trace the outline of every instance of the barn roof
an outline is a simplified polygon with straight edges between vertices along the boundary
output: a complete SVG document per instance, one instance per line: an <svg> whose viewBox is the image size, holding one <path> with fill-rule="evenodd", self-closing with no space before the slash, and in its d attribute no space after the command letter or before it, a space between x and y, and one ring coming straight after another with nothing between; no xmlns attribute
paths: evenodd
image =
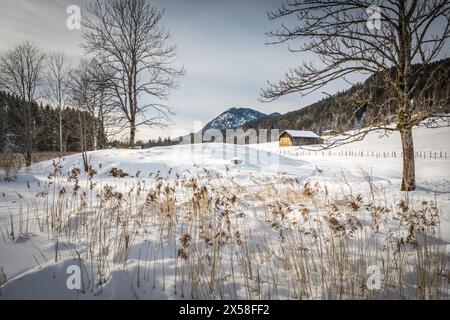
<svg viewBox="0 0 450 320"><path fill-rule="evenodd" d="M291 136L297 138L320 138L317 134L311 131L293 130L284 130L280 135L280 136L284 134L284 133L288 133Z"/></svg>

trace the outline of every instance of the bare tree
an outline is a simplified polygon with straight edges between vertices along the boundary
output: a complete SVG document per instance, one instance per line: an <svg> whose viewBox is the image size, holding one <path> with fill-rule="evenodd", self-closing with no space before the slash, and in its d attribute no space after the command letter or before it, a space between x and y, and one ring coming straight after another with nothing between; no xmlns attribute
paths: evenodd
<svg viewBox="0 0 450 320"><path fill-rule="evenodd" d="M64 151L63 130L63 121L64 111L67 101L69 93L69 75L71 68L71 66L65 54L61 52L57 52L50 55L47 60L47 70L45 79L46 85L46 91L45 89L46 96L57 110L59 119L59 133L60 155L61 157Z"/></svg>
<svg viewBox="0 0 450 320"><path fill-rule="evenodd" d="M72 70L70 74L70 103L78 112L78 118L80 151L82 155L84 170L87 172L89 168L88 157L87 152L89 148L87 143L89 138L94 142L94 148L95 146L95 140L97 127L95 115L93 110L95 110L97 101L97 88L92 80L90 68L90 64L87 60L82 60L78 68ZM93 123L88 123L86 116L88 114L92 117Z"/></svg>
<svg viewBox="0 0 450 320"><path fill-rule="evenodd" d="M87 154L88 148L88 141L92 141L92 145L95 150L104 145L108 136L116 132L107 129L114 124L113 111L108 103L109 98L106 94L106 86L108 75L108 71L100 68L96 60L82 60L79 66L71 71L69 84L70 92L70 104L79 111L80 144L85 170L87 171L89 166ZM85 115L89 115L89 120L88 122Z"/></svg>
<svg viewBox="0 0 450 320"><path fill-rule="evenodd" d="M108 137L120 133L120 127L116 128L117 109L115 108L114 97L109 89L108 91L108 85L111 78L114 77L114 70L107 65L101 65L98 60L92 59L85 65L91 86L91 97L92 103L89 104L88 111L92 117L97 120L94 124L94 128L95 136L93 137L94 145L94 150L104 146Z"/></svg>
<svg viewBox="0 0 450 320"><path fill-rule="evenodd" d="M307 94L318 90L331 82L355 73L375 74L389 95L387 101L380 108L379 114L366 129L358 131L345 139L345 143L362 139L368 132L381 129L400 132L403 154L403 176L401 190L411 191L416 189L414 149L412 128L428 118L442 115L448 107L448 94L436 92L436 81L441 77L448 77L448 72L439 63L431 64L440 57L450 35L450 2L446 0L393 0L385 1L351 0L334 1L320 0L285 0L278 9L269 13L269 19L295 19L295 23L283 23L281 28L267 34L273 40L269 43L290 43L298 40L299 47L289 47L292 52L309 52L315 54L320 62L318 66L308 62L286 73L285 79L276 83L268 83L268 87L262 91L261 96L264 101L271 101L287 94L296 93ZM396 110L395 126L389 126L389 120L384 117L383 109L388 107ZM370 99L365 99L360 105L372 103ZM430 66L435 68L425 73Z"/></svg>
<svg viewBox="0 0 450 320"><path fill-rule="evenodd" d="M73 69L70 74L70 103L78 111L79 133L79 139L80 149L82 156L84 170L86 173L89 169L89 165L87 151L88 151L87 140L87 132L86 113L85 111L89 109L92 102L92 89L91 85L92 85L86 61L82 61L77 69Z"/></svg>
<svg viewBox="0 0 450 320"><path fill-rule="evenodd" d="M87 6L87 14L83 20L83 37L85 41L83 46L88 54L92 54L102 67L114 71L108 82L107 87L116 108L121 112L118 121L124 129L130 129L129 143L132 147L135 142L136 130L141 125L166 127L174 110L166 104L171 90L178 87L176 79L184 73L183 69L171 67L176 60L176 47L167 45L169 34L161 28L161 22L163 12L151 6L147 0L95 0Z"/></svg>
<svg viewBox="0 0 450 320"><path fill-rule="evenodd" d="M18 110L17 114L23 125L24 144L24 151L25 161L27 166L31 166L34 140L37 130L34 124L32 110L33 112L33 103L35 102L37 89L41 84L45 59L45 55L41 50L31 43L27 41L9 50L0 57L0 85L12 93L18 96L22 100L21 110Z"/></svg>

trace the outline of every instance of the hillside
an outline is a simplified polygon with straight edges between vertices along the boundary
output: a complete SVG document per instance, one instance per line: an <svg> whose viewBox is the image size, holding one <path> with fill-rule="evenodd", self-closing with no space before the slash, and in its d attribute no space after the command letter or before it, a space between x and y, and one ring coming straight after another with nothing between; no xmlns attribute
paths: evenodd
<svg viewBox="0 0 450 320"><path fill-rule="evenodd" d="M380 111L379 107L373 107L366 105L358 105L352 101L367 99L375 106L379 106L387 101L386 91L381 82L378 75L373 75L361 84L356 85L347 90L325 98L315 103L298 110L290 112L280 116L262 118L251 121L242 126L245 130L250 128L257 129L261 128L268 129L276 129L311 130L318 133L328 129L334 129L341 132L349 130L363 127L370 123ZM443 74L438 77L440 80L427 95L431 97L442 92L448 91L450 85L448 81L450 77L450 58L433 63L431 66L438 64L442 64L447 74ZM380 112L385 117L392 118L395 113L396 107L393 105ZM450 106L444 111L449 112Z"/></svg>

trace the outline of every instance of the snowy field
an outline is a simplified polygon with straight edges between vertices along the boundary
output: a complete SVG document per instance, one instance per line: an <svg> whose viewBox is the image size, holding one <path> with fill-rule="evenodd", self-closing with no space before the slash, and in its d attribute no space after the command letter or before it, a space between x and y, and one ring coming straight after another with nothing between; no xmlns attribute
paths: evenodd
<svg viewBox="0 0 450 320"><path fill-rule="evenodd" d="M0 299L226 299L429 299L450 299L450 128L428 129L421 127L413 130L416 151L438 153L437 158L418 158L416 162L418 191L408 194L400 192L402 167L398 134L382 138L374 131L363 141L332 150L332 154L302 154L294 147L280 148L274 143L244 146L218 144L188 145L136 150L106 150L90 152L90 163L96 174L80 173L81 155L75 155L40 163L22 171L15 182L0 182L0 282ZM129 175L121 178L109 175L114 167ZM397 151L396 157L372 156ZM77 274L78 269L81 278L68 284ZM350 156L350 151L363 154Z"/></svg>

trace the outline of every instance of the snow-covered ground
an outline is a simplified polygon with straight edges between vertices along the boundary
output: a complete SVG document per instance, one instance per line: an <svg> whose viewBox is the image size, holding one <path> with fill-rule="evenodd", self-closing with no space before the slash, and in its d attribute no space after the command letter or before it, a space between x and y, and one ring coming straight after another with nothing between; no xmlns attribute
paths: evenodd
<svg viewBox="0 0 450 320"><path fill-rule="evenodd" d="M393 208L406 197L400 190L402 168L399 134L380 138L380 133L372 132L365 140L328 151L306 154L294 147L280 149L276 143L242 146L219 144L185 145L138 150L102 150L89 153L90 163L97 173L91 178L84 172L79 177L73 169L82 167L80 155L68 156L61 160L42 162L22 171L15 182L0 182L0 268L0 278L7 281L0 288L0 299L42 298L89 299L140 298L161 299L202 298L311 298L336 297L329 288L326 295L323 288L300 293L290 285L290 271L271 274L268 266L263 275L248 274L238 253L217 263L221 266L211 265L212 254L195 241L202 238L203 226L196 230L190 214L204 204L196 206L195 201L205 201L204 207L226 214L204 218L210 225L222 227L216 222L230 212L235 212L231 224L236 223L250 250L262 242L269 249L272 241L283 238L289 229L266 230L267 212L284 201L289 209L285 216L296 222L303 205L284 195L286 188L294 195L302 192L306 208L305 183L318 184L326 204L331 198L339 206L338 197L362 195L364 199L374 198ZM413 130L416 151L427 154L416 161L417 191L409 194L409 201L416 206L420 203L431 202L440 210L440 236L436 237L448 268L450 260L450 127L428 129L421 127ZM82 290L70 290L67 285L68 267L77 265L82 271ZM210 267L195 274L203 274L204 278L186 280L198 265L183 259L183 253L196 254ZM287 261L277 253L259 252L259 261L268 261L275 267ZM161 206L155 211L148 199L155 188L161 189L161 203L168 206L167 212ZM105 220L116 226L99 227L103 235L93 236L98 230L89 229L89 225L102 226L99 220L109 214L118 214L116 219ZM222 283L214 290L205 292L202 286L195 287L194 283L209 283ZM109 176L111 168L120 168L130 176L122 178ZM448 274L443 275L443 296L449 298ZM114 192L123 193L124 204L117 194L106 199L107 187ZM213 268L221 269L217 279L209 280ZM202 200L202 186L207 186L210 197ZM237 200L222 199L227 192L234 192ZM107 250L105 261L94 258L101 255L96 251ZM239 214L249 216L247 224L238 222ZM130 219L126 225L131 231L125 235L123 219ZM274 186L273 200L265 184ZM201 232L190 235L184 243L181 238L189 232ZM170 203L181 211L171 214ZM227 244L227 254L237 249ZM168 218L156 216L155 212L163 212ZM239 233L228 230L227 238ZM121 252L126 257L123 261L116 256ZM98 280L95 276L100 269L103 276ZM233 164L231 160L243 160L241 164ZM123 237L126 244L126 250L121 249ZM88 226L82 226L81 219L86 219ZM266 192L260 203L256 198ZM297 179L290 188L289 179ZM106 202L109 206L109 211L103 210ZM323 210L319 206L310 212ZM230 266L241 271L229 271ZM271 281L280 283L275 288ZM270 235L274 239L262 239ZM194 252L191 242L197 246ZM55 227L60 222L61 230ZM263 255L272 256L264 260ZM123 212L131 213L129 218Z"/></svg>

